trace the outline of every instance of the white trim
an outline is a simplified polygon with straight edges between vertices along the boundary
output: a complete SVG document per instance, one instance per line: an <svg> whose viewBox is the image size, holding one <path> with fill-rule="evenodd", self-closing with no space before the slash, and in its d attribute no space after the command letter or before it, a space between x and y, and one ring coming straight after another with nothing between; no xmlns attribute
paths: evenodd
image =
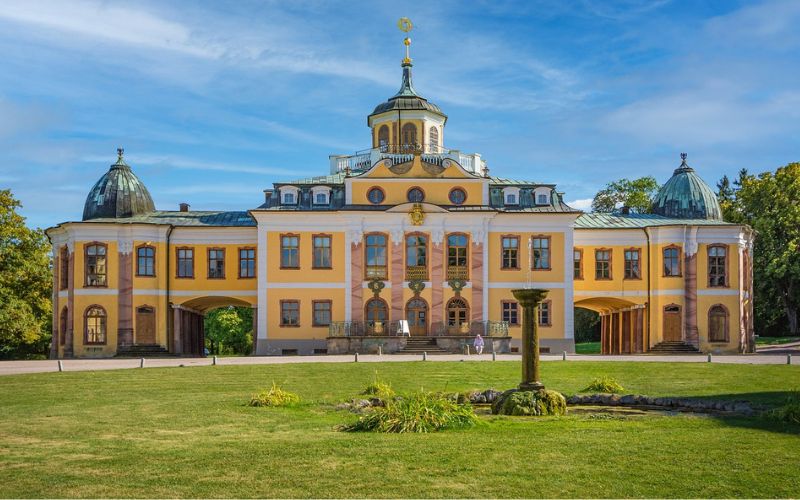
<svg viewBox="0 0 800 500"><path fill-rule="evenodd" d="M617 297L621 296L640 297L647 297L647 290L615 291L601 291L579 290L575 290L574 295L577 297L585 298L598 297ZM683 296L685 292L683 289L666 289L664 290L652 290L650 295L661 296Z"/></svg>
<svg viewBox="0 0 800 500"><path fill-rule="evenodd" d="M251 296L258 296L258 290L171 290L169 295L179 297L198 297L211 296L215 297L220 296L224 297ZM137 295L136 290L133 295Z"/></svg>
<svg viewBox="0 0 800 500"><path fill-rule="evenodd" d="M69 292L69 290L58 290L57 295L57 296L59 299L64 298L68 298Z"/></svg>
<svg viewBox="0 0 800 500"><path fill-rule="evenodd" d="M458 184L463 182L478 183L484 183L489 184L489 179L478 177L474 177L475 174L465 170L465 171L472 176L468 177L427 178L418 178L414 177L402 178L389 178L364 176L346 178L345 182L371 184L398 183L406 183L410 184L421 183L449 183Z"/></svg>
<svg viewBox="0 0 800 500"><path fill-rule="evenodd" d="M483 288L482 299L482 321L488 321L489 319L489 250L489 227L493 219L491 218L487 218L482 220L482 224L480 238L482 245L482 252L483 256L482 267ZM488 203L488 186L487 188L487 205Z"/></svg>
<svg viewBox="0 0 800 500"><path fill-rule="evenodd" d="M697 291L698 296L739 296L739 289L702 289Z"/></svg>
<svg viewBox="0 0 800 500"><path fill-rule="evenodd" d="M520 281L518 282L490 282L486 288L497 289L518 289L532 287L550 289L563 289L567 287L564 282L535 282Z"/></svg>
<svg viewBox="0 0 800 500"><path fill-rule="evenodd" d="M102 296L108 296L119 295L119 289L101 288L77 288L73 291L75 296L93 296L97 295Z"/></svg>
<svg viewBox="0 0 800 500"><path fill-rule="evenodd" d="M267 231L265 226L259 220L257 228L257 291L258 295L257 328L257 340L265 340L267 337L267 287L267 259L268 255L267 248Z"/></svg>
<svg viewBox="0 0 800 500"><path fill-rule="evenodd" d="M345 245L344 257L345 275L343 287L346 291L344 295L345 297L345 312L344 317L345 321L352 321L352 291L347 291L352 285L352 252L353 252L351 235L351 231L345 231L344 245Z"/></svg>
<svg viewBox="0 0 800 500"><path fill-rule="evenodd" d="M346 285L340 282L311 282L307 283L291 282L275 282L266 284L267 289L346 289Z"/></svg>
<svg viewBox="0 0 800 500"><path fill-rule="evenodd" d="M574 303L574 248L573 241L574 231L566 231L564 235L564 277L566 285L564 289L564 338L569 339L574 339L574 307L570 306Z"/></svg>

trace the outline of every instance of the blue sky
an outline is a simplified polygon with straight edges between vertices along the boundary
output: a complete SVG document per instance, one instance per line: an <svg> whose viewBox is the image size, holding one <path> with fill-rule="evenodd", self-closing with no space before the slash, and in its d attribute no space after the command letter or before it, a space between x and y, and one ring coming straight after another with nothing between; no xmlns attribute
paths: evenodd
<svg viewBox="0 0 800 500"><path fill-rule="evenodd" d="M433 2L233 1L229 2L70 0L2 0L0 14L0 188L10 187L22 201L29 225L42 227L80 218L86 193L116 158L115 148L125 146L127 160L151 191L158 209L174 209L185 200L195 209L235 210L256 207L272 182L327 173L329 154L346 154L370 146L365 116L399 88L403 47L396 19L406 15L413 20L414 87L450 115L445 133L446 147L482 153L494 175L556 183L579 209L609 180L650 174L665 182L686 150L690 163L711 186L724 174L734 175L743 166L757 173L799 160L800 106L800 1L537 1Z"/></svg>

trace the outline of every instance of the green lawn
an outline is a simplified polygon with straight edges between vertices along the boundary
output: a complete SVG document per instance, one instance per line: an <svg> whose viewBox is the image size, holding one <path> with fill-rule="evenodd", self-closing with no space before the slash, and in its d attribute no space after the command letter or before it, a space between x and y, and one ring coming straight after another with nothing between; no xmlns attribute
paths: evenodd
<svg viewBox="0 0 800 500"><path fill-rule="evenodd" d="M756 339L756 345L779 345L796 342L800 341L800 337L760 337Z"/></svg>
<svg viewBox="0 0 800 500"><path fill-rule="evenodd" d="M576 343L575 348L577 354L601 354L601 344L598 340L598 342L594 342Z"/></svg>
<svg viewBox="0 0 800 500"><path fill-rule="evenodd" d="M400 391L512 387L519 379L519 362L417 362L401 363L311 364L228 366L37 374L0 378L0 497L663 497L800 497L797 465L800 461L800 429L757 418L721 418L690 416L657 416L603 419L577 415L557 418L484 417L479 428L426 435L390 435L335 432L333 426L355 418L349 413L334 410L333 405L358 393L376 372ZM790 391L800 389L800 366L583 362L544 362L542 378L550 388L573 394L601 374L615 377L629 392L749 400L765 405L780 404ZM250 408L243 405L252 393L274 381L300 394L306 403L293 409Z"/></svg>

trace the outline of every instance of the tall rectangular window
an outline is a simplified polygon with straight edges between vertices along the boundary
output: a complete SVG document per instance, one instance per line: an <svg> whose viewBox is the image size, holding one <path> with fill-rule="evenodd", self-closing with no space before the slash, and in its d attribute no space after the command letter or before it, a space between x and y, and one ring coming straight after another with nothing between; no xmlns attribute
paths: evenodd
<svg viewBox="0 0 800 500"><path fill-rule="evenodd" d="M600 249L595 251L595 278L599 280L607 279L611 279L611 250Z"/></svg>
<svg viewBox="0 0 800 500"><path fill-rule="evenodd" d="M103 287L107 286L107 252L105 244L90 244L85 246L85 282L86 286L92 286Z"/></svg>
<svg viewBox="0 0 800 500"><path fill-rule="evenodd" d="M256 265L255 248L243 248L239 250L239 278L254 278L256 275Z"/></svg>
<svg viewBox="0 0 800 500"><path fill-rule="evenodd" d="M640 264L640 249L628 249L624 251L624 279L641 279Z"/></svg>
<svg viewBox="0 0 800 500"><path fill-rule="evenodd" d="M366 260L365 271L365 277L367 280L372 279L387 279L388 275L387 268L387 239L385 235L381 234L368 234L365 238L365 256Z"/></svg>
<svg viewBox="0 0 800 500"><path fill-rule="evenodd" d="M299 301L293 300L284 300L280 302L281 313L280 320L280 326L299 326Z"/></svg>
<svg viewBox="0 0 800 500"><path fill-rule="evenodd" d="M533 270L550 270L550 237L534 237L532 242L533 258Z"/></svg>
<svg viewBox="0 0 800 500"><path fill-rule="evenodd" d="M550 300L546 300L541 302L538 309L538 321L540 326L551 326L551 306L552 302Z"/></svg>
<svg viewBox="0 0 800 500"><path fill-rule="evenodd" d="M299 236L295 235L281 235L281 268L286 269L299 269Z"/></svg>
<svg viewBox="0 0 800 500"><path fill-rule="evenodd" d="M329 269L332 267L331 246L331 235L313 235L313 263L312 267L315 269Z"/></svg>
<svg viewBox="0 0 800 500"><path fill-rule="evenodd" d="M136 274L139 276L151 277L155 276L155 248L148 246L137 247L137 270Z"/></svg>
<svg viewBox="0 0 800 500"><path fill-rule="evenodd" d="M510 325L519 325L518 304L516 301L502 301L502 321L506 322Z"/></svg>
<svg viewBox="0 0 800 500"><path fill-rule="evenodd" d="M60 256L59 279L60 289L67 289L69 285L69 250L67 246L63 246L60 252Z"/></svg>
<svg viewBox="0 0 800 500"><path fill-rule="evenodd" d="M176 277L181 278L194 278L194 256L192 248L179 248L176 250L177 254L177 262Z"/></svg>
<svg viewBox="0 0 800 500"><path fill-rule="evenodd" d="M669 247L663 249L663 257L664 277L670 277L681 276L680 255L680 248L672 246L674 247Z"/></svg>
<svg viewBox="0 0 800 500"><path fill-rule="evenodd" d="M724 287L728 286L727 273L727 247L718 245L708 247L708 263L709 287Z"/></svg>
<svg viewBox="0 0 800 500"><path fill-rule="evenodd" d="M574 279L583 279L583 249L574 249L573 253Z"/></svg>
<svg viewBox="0 0 800 500"><path fill-rule="evenodd" d="M224 261L225 253L224 249L215 249L213 248L208 250L208 279L221 279L225 277Z"/></svg>
<svg viewBox="0 0 800 500"><path fill-rule="evenodd" d="M313 306L313 326L327 326L331 324L332 310L332 301L328 300L316 300L312 302Z"/></svg>
<svg viewBox="0 0 800 500"><path fill-rule="evenodd" d="M519 249L519 236L502 236L502 269L519 269L519 263L518 259Z"/></svg>

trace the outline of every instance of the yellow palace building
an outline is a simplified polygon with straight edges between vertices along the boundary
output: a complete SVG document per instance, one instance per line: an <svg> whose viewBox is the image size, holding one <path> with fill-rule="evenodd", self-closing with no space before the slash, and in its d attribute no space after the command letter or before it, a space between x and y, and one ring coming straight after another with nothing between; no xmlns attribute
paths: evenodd
<svg viewBox="0 0 800 500"><path fill-rule="evenodd" d="M521 310L510 290L530 286L550 290L538 316L542 351L574 352L574 307L586 308L600 313L603 354L689 351L748 352L753 350L751 253L753 236L749 227L723 222L716 196L684 160L657 196L652 214L585 214L568 206L554 184L492 177L482 156L444 147L447 115L413 89L410 57L403 60L401 89L367 116L371 148L350 155L330 157L329 174L272 185L260 207L238 212L192 211L183 203L178 211L156 210L150 194L118 150L118 159L88 193L82 221L65 222L47 230L54 258L53 357L101 357L156 354L203 355L203 315L212 309L232 305L253 308L254 354L265 355L359 352L460 352L479 333L486 338L487 351L509 352L519 349Z"/></svg>

